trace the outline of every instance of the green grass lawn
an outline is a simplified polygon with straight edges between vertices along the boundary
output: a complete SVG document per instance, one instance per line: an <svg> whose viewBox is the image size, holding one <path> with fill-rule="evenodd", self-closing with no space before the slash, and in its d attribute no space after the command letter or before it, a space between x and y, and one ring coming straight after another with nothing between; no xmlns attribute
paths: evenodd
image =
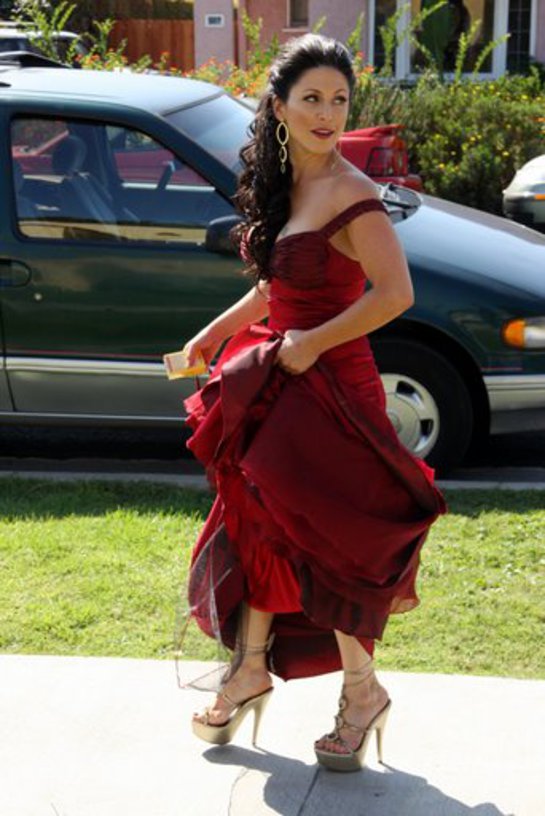
<svg viewBox="0 0 545 816"><path fill-rule="evenodd" d="M6 653L172 657L175 625L191 550L212 500L208 493L143 483L55 483L18 479L0 480L0 650ZM450 513L438 521L425 544L419 581L420 607L407 614L392 616L377 652L379 665L386 669L469 673L545 678L545 496L541 491L472 491L447 492ZM216 655L215 644L194 631L186 642L188 658L203 659Z"/></svg>

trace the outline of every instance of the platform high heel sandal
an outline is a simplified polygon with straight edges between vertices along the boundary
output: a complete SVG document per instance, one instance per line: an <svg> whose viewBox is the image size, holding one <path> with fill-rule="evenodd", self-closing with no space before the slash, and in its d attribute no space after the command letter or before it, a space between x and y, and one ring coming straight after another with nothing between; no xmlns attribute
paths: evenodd
<svg viewBox="0 0 545 816"><path fill-rule="evenodd" d="M223 745L232 741L239 727L249 712L253 711L254 715L252 738L252 743L255 747L263 713L272 695L273 688L272 686L261 693L240 702L233 700L222 688L217 696L222 698L234 708L226 722L219 724L214 724L209 722L211 712L214 707L207 707L200 716L202 719L192 719L192 728L195 735L206 742L218 745ZM246 646L242 647L237 643L233 663L238 666L241 659L248 654L261 654L269 652L274 637L273 633L265 644L258 646ZM232 668L227 679L233 674Z"/></svg>
<svg viewBox="0 0 545 816"><path fill-rule="evenodd" d="M335 719L335 727L333 731L322 738L334 743L340 744L347 752L337 753L314 747L318 763L332 771L347 772L360 770L363 766L366 753L373 731L376 731L377 751L379 760L382 764L382 742L383 732L391 706L391 700L387 701L383 707L368 724L364 729L346 721L342 714L348 704L347 698L343 693L346 687L358 685L369 679L374 671L371 660L363 669L355 670L346 670L345 674L359 675L360 679L350 683L344 683L339 701L339 709ZM356 748L352 748L342 736L339 731L344 728L361 735L361 739Z"/></svg>

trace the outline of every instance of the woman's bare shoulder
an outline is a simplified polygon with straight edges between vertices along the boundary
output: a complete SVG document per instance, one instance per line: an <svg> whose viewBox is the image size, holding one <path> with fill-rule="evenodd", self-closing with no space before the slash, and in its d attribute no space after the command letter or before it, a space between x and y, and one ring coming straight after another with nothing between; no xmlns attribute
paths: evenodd
<svg viewBox="0 0 545 816"><path fill-rule="evenodd" d="M333 201L334 207L337 212L341 212L355 203L368 198L380 200L380 190L377 184L365 174L354 167L353 170L349 169L338 176L336 182L333 186Z"/></svg>

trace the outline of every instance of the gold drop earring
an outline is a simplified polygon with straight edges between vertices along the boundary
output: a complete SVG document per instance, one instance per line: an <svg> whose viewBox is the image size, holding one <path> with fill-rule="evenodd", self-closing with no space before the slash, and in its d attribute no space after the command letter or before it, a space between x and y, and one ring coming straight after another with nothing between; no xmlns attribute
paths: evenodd
<svg viewBox="0 0 545 816"><path fill-rule="evenodd" d="M289 130L287 124L283 121L280 120L276 128L276 137L277 141L280 145L279 153L280 169L282 174L286 172L286 163L288 158L288 154L286 146L289 140ZM285 132L281 133L281 131L282 126Z"/></svg>

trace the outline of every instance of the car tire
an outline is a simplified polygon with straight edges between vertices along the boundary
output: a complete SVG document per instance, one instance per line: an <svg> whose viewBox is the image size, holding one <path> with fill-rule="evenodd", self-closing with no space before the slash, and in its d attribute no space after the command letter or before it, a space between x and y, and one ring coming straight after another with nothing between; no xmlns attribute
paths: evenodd
<svg viewBox="0 0 545 816"><path fill-rule="evenodd" d="M399 337L378 340L373 343L373 350L386 393L388 415L401 440L410 451L436 469L438 474L444 474L462 461L471 441L473 429L473 406L468 388L459 372L448 359L420 341Z"/></svg>

